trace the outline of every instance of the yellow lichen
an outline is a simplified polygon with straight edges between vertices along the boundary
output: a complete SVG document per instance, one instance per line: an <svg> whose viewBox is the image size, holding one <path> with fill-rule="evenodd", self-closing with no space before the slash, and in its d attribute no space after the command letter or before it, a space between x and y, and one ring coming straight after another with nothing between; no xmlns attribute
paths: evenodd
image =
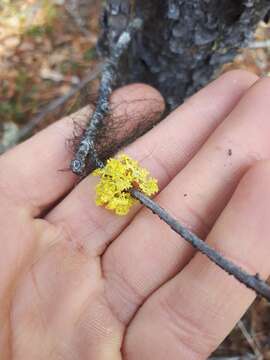
<svg viewBox="0 0 270 360"><path fill-rule="evenodd" d="M100 182L96 185L96 204L99 206L103 206L108 209L113 210L118 215L126 215L130 209L137 201L137 200L132 197L129 191L130 189L135 188L141 191L146 195L151 196L158 192L158 187L157 180L151 177L148 171L140 166L137 161L122 153L118 158L112 158L108 159L105 167L96 169L92 174L101 178Z"/></svg>

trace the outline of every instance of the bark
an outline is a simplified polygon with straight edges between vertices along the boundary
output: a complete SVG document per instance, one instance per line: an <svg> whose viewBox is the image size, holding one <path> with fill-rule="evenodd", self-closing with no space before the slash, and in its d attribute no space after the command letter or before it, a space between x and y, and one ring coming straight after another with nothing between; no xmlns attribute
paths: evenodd
<svg viewBox="0 0 270 360"><path fill-rule="evenodd" d="M104 6L101 23L101 35L99 41L98 48L102 56L109 56L121 31L125 29L131 18L138 16L144 20L143 30L135 36L129 51L122 61L117 85L140 81L148 83L159 89L167 101L168 106L172 108L178 105L188 96L192 94L211 80L222 64L230 62L235 56L239 48L245 47L250 41L259 20L266 19L270 6L270 0L132 0L107 0Z"/></svg>

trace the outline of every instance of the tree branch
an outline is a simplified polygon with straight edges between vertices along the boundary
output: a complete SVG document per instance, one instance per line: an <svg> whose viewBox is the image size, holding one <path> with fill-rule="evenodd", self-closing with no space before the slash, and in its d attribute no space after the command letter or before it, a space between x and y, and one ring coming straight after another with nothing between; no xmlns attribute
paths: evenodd
<svg viewBox="0 0 270 360"><path fill-rule="evenodd" d="M171 227L171 229L177 233L194 247L206 256L213 262L222 269L229 274L235 277L237 280L256 292L258 294L270 301L270 286L267 285L267 283L260 279L259 274L253 275L249 274L231 261L225 258L215 250L193 233L183 226L164 209L151 199L139 191L135 189L131 190L132 195L155 214L162 220Z"/></svg>
<svg viewBox="0 0 270 360"><path fill-rule="evenodd" d="M78 175L84 175L87 160L90 155L94 163L93 164L97 167L103 167L104 164L99 159L94 145L96 136L98 131L102 126L104 118L108 115L110 110L109 105L109 98L112 92L115 81L120 59L122 55L128 47L134 34L138 30L142 27L142 21L137 18L132 21L125 31L121 34L110 58L105 63L102 73L100 85L99 95L96 108L90 120L86 129L83 134L74 158L71 163L70 167L73 172Z"/></svg>

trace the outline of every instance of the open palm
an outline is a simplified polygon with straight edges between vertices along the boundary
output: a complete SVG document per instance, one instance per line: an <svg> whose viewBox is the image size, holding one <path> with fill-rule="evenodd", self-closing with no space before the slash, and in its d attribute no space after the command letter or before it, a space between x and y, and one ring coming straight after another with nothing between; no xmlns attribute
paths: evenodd
<svg viewBox="0 0 270 360"><path fill-rule="evenodd" d="M137 205L127 217L119 217L94 205L94 188L97 180L90 175L75 187L76 179L72 173L57 171L68 166L71 156L65 145L73 131L73 120L85 120L91 109L86 108L71 117L61 120L0 157L0 356L1 360L63 359L124 360L206 359L229 332L254 299L254 294L219 269L201 254L197 253L148 210ZM270 79L258 80L255 76L242 71L235 71L226 74L191 98L161 123L125 150L158 178L161 191L156 200L183 223L228 257L249 271L267 277L270 270L270 224L269 220L270 204L270 158L268 101L270 90ZM116 107L131 119L134 109L151 113L154 107L161 112L164 106L161 96L149 86L136 84L115 91L112 101L120 106Z"/></svg>

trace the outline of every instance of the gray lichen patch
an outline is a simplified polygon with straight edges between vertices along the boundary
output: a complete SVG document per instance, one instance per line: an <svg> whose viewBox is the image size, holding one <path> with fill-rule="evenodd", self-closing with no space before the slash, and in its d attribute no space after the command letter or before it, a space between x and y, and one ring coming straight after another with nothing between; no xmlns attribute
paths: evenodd
<svg viewBox="0 0 270 360"><path fill-rule="evenodd" d="M143 31L133 40L130 50L121 63L121 75L117 85L133 82L146 82L158 88L166 99L170 108L177 106L188 96L192 94L208 82L222 65L232 60L237 53L238 49L244 47L251 41L253 33L259 20L265 18L270 8L270 0L245 0L241 1L229 0L135 0L107 0L104 9L102 25L102 35L99 42L99 49L104 56L110 54L120 33L134 15L141 17L144 21Z"/></svg>

